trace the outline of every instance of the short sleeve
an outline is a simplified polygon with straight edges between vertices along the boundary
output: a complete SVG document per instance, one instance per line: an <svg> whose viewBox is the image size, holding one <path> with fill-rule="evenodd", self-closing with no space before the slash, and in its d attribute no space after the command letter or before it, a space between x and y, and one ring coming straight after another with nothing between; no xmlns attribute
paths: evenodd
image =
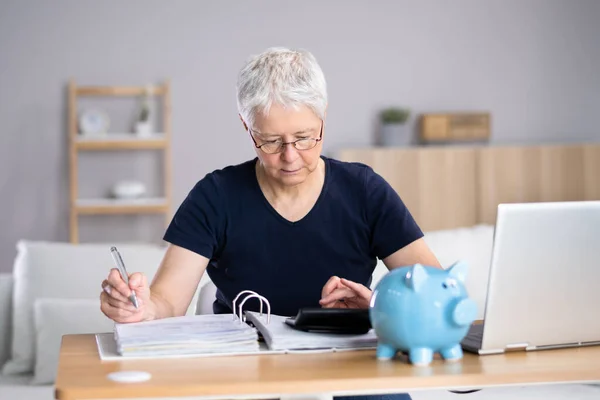
<svg viewBox="0 0 600 400"><path fill-rule="evenodd" d="M163 239L172 244L182 247L211 259L219 249L224 230L224 224L225 206L215 177L210 174L197 183L184 200L176 212L164 235Z"/></svg>
<svg viewBox="0 0 600 400"><path fill-rule="evenodd" d="M368 166L365 172L365 181L367 208L367 217L371 232L371 252L380 259L383 259L416 240L423 237L423 233L410 212L398 194L384 178L375 172Z"/></svg>

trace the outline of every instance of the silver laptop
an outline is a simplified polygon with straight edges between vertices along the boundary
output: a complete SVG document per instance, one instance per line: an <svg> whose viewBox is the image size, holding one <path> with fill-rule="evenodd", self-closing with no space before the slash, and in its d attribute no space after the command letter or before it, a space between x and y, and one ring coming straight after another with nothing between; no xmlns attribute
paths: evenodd
<svg viewBox="0 0 600 400"><path fill-rule="evenodd" d="M600 237L600 201L574 201L568 202L528 203L520 204L500 204L498 208L483 325L473 325L461 345L465 351L481 354L492 354L510 351L524 351L593 345L600 345Z"/></svg>

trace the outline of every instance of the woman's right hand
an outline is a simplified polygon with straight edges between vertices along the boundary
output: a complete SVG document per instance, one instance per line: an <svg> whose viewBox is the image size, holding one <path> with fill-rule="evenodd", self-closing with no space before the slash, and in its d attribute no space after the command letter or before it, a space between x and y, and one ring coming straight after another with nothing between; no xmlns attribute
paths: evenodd
<svg viewBox="0 0 600 400"><path fill-rule="evenodd" d="M101 304L101 311L109 318L118 323L128 323L145 321L155 319L155 314L154 305L151 300L150 291L145 275L141 273L134 273L129 276L129 287L121 277L118 269L112 268L106 280L102 281L102 291L100 296ZM129 299L132 291L134 291L138 302L138 308L136 309Z"/></svg>

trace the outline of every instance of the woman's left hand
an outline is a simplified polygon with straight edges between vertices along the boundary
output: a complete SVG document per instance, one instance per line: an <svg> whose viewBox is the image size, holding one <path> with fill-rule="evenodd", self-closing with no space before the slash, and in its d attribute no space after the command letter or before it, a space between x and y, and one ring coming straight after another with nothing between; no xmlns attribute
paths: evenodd
<svg viewBox="0 0 600 400"><path fill-rule="evenodd" d="M347 308L368 309L372 293L371 290L363 285L346 279L333 276L329 280L324 286L322 290L322 296L320 303L323 308Z"/></svg>

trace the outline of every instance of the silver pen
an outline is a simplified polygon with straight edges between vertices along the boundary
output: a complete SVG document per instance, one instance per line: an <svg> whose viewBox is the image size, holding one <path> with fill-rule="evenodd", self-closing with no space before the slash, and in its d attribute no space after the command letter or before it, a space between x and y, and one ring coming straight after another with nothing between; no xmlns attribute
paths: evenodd
<svg viewBox="0 0 600 400"><path fill-rule="evenodd" d="M129 287L129 279L128 274L121 256L119 252L115 246L112 246L110 250L114 261L118 268L122 278ZM135 308L138 308L138 302L134 291L132 289L129 298Z"/></svg>

